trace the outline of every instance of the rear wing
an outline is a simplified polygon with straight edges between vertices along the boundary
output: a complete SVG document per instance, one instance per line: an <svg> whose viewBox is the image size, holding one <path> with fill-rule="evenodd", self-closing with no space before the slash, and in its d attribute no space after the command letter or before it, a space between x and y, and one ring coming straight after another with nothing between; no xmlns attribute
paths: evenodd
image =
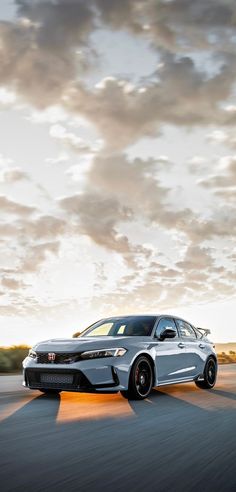
<svg viewBox="0 0 236 492"><path fill-rule="evenodd" d="M211 332L209 329L201 328L198 327L196 328L199 333L200 333L201 337L202 338L206 336L207 337Z"/></svg>

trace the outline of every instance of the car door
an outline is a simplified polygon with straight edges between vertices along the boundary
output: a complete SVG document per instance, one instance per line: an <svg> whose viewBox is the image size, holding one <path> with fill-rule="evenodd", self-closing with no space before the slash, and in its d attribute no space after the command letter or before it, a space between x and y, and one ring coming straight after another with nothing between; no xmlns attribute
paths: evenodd
<svg viewBox="0 0 236 492"><path fill-rule="evenodd" d="M180 345L184 343L180 340L178 331L175 323L173 318L169 317L162 317L159 321L155 331L156 349L156 364L158 384L163 384L174 381L178 382L179 380L183 379L183 375L185 367L185 360L182 346ZM175 338L165 338L164 340L160 340L160 336L165 328L171 328L175 330L176 334Z"/></svg>
<svg viewBox="0 0 236 492"><path fill-rule="evenodd" d="M201 374L203 370L206 357L204 353L204 345L197 337L196 333L194 329L190 324L185 321L180 319L176 319L177 324L181 340L184 346L183 348L183 352L185 363L186 371L185 375L193 378Z"/></svg>

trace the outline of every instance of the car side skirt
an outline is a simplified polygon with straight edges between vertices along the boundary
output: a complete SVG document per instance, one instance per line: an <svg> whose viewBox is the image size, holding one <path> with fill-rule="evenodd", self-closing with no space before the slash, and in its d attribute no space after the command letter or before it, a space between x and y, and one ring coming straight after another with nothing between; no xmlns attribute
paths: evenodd
<svg viewBox="0 0 236 492"><path fill-rule="evenodd" d="M171 380L165 381L162 382L157 384L156 387L169 385L185 383L200 380L198 379L202 379L202 375L197 377L191 378L184 378L180 380L180 379Z"/></svg>

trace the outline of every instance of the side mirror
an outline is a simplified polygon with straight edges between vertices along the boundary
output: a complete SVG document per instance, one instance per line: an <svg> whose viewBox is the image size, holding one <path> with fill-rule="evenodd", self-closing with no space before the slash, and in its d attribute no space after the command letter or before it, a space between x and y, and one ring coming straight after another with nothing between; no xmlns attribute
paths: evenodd
<svg viewBox="0 0 236 492"><path fill-rule="evenodd" d="M72 337L75 338L79 337L81 333L82 332L77 332L73 334Z"/></svg>
<svg viewBox="0 0 236 492"><path fill-rule="evenodd" d="M175 338L177 335L177 330L175 328L169 327L167 327L159 334L158 338L162 341L167 338Z"/></svg>

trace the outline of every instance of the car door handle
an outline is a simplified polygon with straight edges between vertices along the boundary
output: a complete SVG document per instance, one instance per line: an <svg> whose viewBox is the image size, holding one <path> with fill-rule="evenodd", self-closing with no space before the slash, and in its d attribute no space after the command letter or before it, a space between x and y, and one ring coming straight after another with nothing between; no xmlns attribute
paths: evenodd
<svg viewBox="0 0 236 492"><path fill-rule="evenodd" d="M181 342L178 344L179 349L180 348L184 348L185 346L185 344Z"/></svg>
<svg viewBox="0 0 236 492"><path fill-rule="evenodd" d="M199 344L199 348L204 349L205 347L205 345L201 344Z"/></svg>

